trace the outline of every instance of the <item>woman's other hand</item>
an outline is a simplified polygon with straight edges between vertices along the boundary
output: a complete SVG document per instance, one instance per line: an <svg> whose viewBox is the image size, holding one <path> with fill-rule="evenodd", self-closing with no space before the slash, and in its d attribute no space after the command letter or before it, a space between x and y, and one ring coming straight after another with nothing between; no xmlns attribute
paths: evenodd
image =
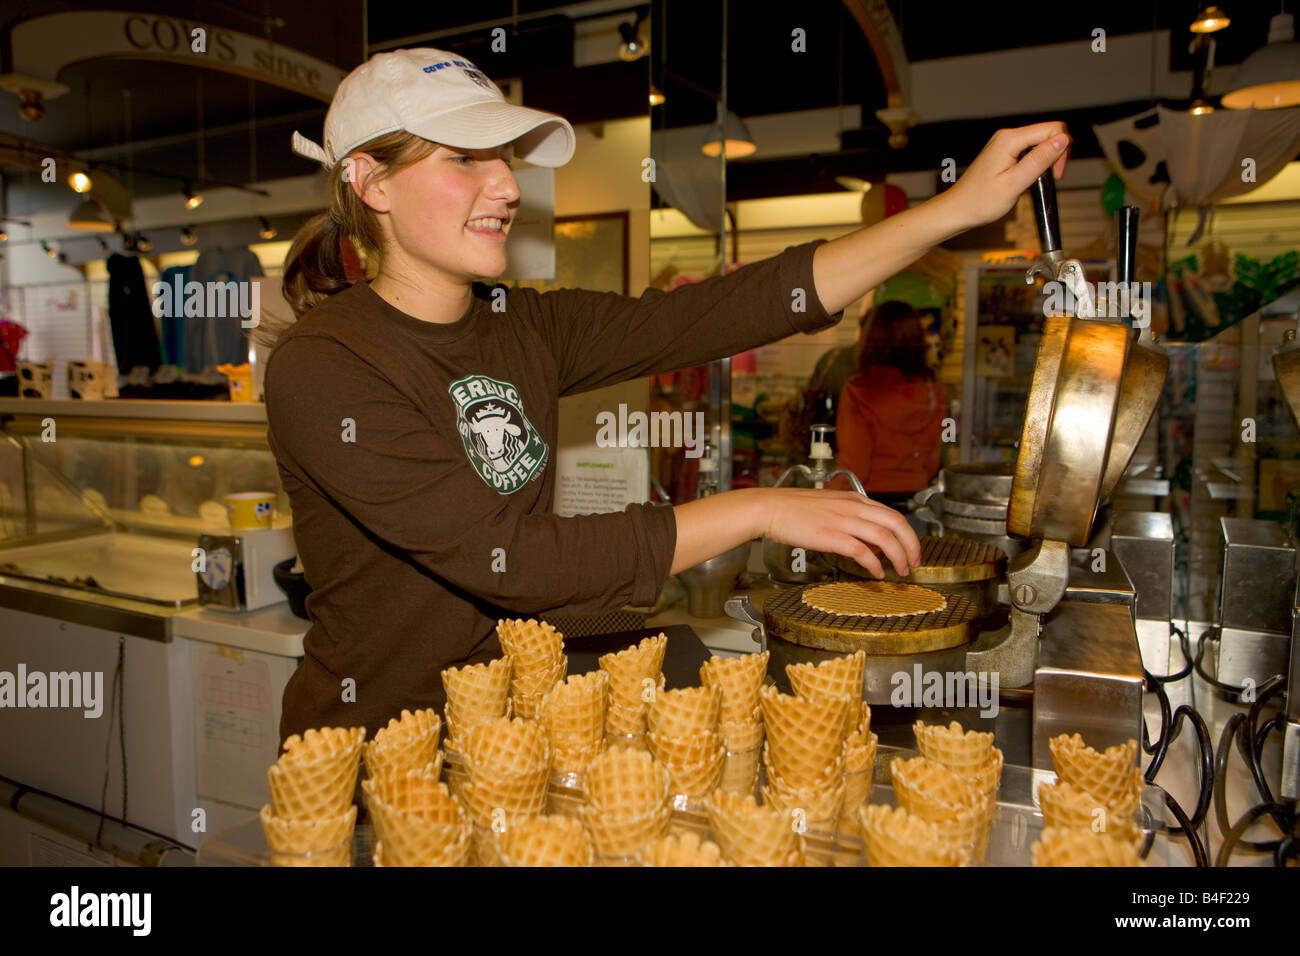
<svg viewBox="0 0 1300 956"><path fill-rule="evenodd" d="M921 560L920 541L902 513L854 492L822 489L770 488L760 490L765 493L764 510L767 517L763 536L785 545L839 554L854 560L878 578L885 576L880 559L869 545L879 547L900 576L906 576Z"/></svg>

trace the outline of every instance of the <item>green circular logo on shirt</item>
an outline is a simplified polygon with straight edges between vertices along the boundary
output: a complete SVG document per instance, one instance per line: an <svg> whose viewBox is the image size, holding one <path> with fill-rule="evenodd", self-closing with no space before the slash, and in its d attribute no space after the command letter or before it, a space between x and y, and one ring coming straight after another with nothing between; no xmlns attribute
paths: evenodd
<svg viewBox="0 0 1300 956"><path fill-rule="evenodd" d="M526 484L544 467L548 452L547 445L523 412L521 397L513 384L482 375L472 375L451 382L449 392L457 409L457 426L468 458L473 468L488 485L502 494L510 494Z"/></svg>

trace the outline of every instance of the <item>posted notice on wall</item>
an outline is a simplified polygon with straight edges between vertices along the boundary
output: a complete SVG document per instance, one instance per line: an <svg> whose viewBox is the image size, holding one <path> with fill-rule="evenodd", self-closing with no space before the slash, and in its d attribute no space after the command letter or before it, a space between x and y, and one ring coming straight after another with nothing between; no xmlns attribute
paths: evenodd
<svg viewBox="0 0 1300 956"><path fill-rule="evenodd" d="M641 379L562 399L560 403L559 448L554 461L556 476L555 513L564 516L621 511L629 504L647 501L649 489L649 449L637 447L602 447L597 441L599 414L617 410L621 403L626 407L644 409L648 401L648 380Z"/></svg>

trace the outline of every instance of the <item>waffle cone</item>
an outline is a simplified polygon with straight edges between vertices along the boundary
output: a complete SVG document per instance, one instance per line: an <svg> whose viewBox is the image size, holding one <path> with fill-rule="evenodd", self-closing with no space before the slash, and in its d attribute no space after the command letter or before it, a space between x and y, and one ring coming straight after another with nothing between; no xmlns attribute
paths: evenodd
<svg viewBox="0 0 1300 956"><path fill-rule="evenodd" d="M277 761L286 770L302 766L315 767L334 762L346 762L357 758L365 737L365 728L344 728L309 729L302 735L295 734L286 739L282 746L283 752Z"/></svg>
<svg viewBox="0 0 1300 956"><path fill-rule="evenodd" d="M662 807L639 816L616 816L604 813L590 805L582 809L583 823L597 854L607 857L626 857L634 854L666 833L671 820L671 807L665 803Z"/></svg>
<svg viewBox="0 0 1300 956"><path fill-rule="evenodd" d="M977 769L993 760L994 734L972 731L967 732L954 720L948 727L926 724L918 719L913 726L919 752L928 759L944 766L962 776L972 777Z"/></svg>
<svg viewBox="0 0 1300 956"><path fill-rule="evenodd" d="M420 769L440 758L438 747L442 726L441 720L432 708L414 712L404 709L400 719L390 719L388 726L376 733L375 737L363 750L367 772L372 775L387 766L402 769Z"/></svg>
<svg viewBox="0 0 1300 956"><path fill-rule="evenodd" d="M571 746L567 744L562 744L552 748L552 769L557 772L566 774L575 773L585 773L592 761L604 751L605 744L603 736L599 742L588 747Z"/></svg>
<svg viewBox="0 0 1300 956"><path fill-rule="evenodd" d="M341 846L325 851L313 851L308 854L271 853L270 860L272 866L279 867L348 867L351 862L351 846Z"/></svg>
<svg viewBox="0 0 1300 956"><path fill-rule="evenodd" d="M843 809L846 796L845 776L841 775L822 787L791 788L778 776L769 777L767 785L763 789L765 801L782 810L793 811L802 810L805 821L834 821Z"/></svg>
<svg viewBox="0 0 1300 956"><path fill-rule="evenodd" d="M717 687L722 694L721 721L741 724L747 721L754 708L759 706L758 692L765 681L769 659L769 651L729 658L713 657L705 661L700 670L701 685L708 687Z"/></svg>
<svg viewBox="0 0 1300 956"><path fill-rule="evenodd" d="M641 855L642 861L651 866L660 867L717 867L725 865L723 861L720 847L711 841L703 840L695 833L687 832L679 835L672 834L662 837L645 848Z"/></svg>
<svg viewBox="0 0 1300 956"><path fill-rule="evenodd" d="M893 808L879 804L868 804L859 808L859 820L868 862L873 867L950 867L966 865L970 862L971 852L969 848L947 843L936 825L913 815L901 808Z"/></svg>
<svg viewBox="0 0 1300 956"><path fill-rule="evenodd" d="M555 664L563 653L563 635L550 624L532 619L526 620L498 620L497 633L502 649L513 661L515 668L530 672L544 671Z"/></svg>
<svg viewBox="0 0 1300 956"><path fill-rule="evenodd" d="M982 794L996 794L999 789L1004 760L1003 753L999 748L994 747L992 751L993 757L989 762L977 768L970 774L959 774L969 781L975 787L976 791Z"/></svg>
<svg viewBox="0 0 1300 956"><path fill-rule="evenodd" d="M512 674L510 692L516 714L526 717L535 717L540 715L542 700L552 689L565 679L567 672L567 656L562 656L534 672L521 668L516 661Z"/></svg>
<svg viewBox="0 0 1300 956"><path fill-rule="evenodd" d="M644 638L638 643L615 653L602 655L599 659L599 667L610 675L611 695L629 703L633 699L641 701L643 680L647 678L657 682L661 674L662 664L666 650L667 636L661 633L655 637Z"/></svg>
<svg viewBox="0 0 1300 956"><path fill-rule="evenodd" d="M377 825L374 861L376 866L405 867L447 867L468 866L471 854L473 828L467 819L454 824L435 824L413 817L399 819L381 836Z"/></svg>
<svg viewBox="0 0 1300 956"><path fill-rule="evenodd" d="M753 794L757 784L761 755L759 747L743 752L728 752L725 757L721 779L718 785L720 789L739 794Z"/></svg>
<svg viewBox="0 0 1300 956"><path fill-rule="evenodd" d="M594 853L581 822L570 817L558 816L540 816L518 822L496 838L506 865L530 867L574 867L591 865Z"/></svg>
<svg viewBox="0 0 1300 956"><path fill-rule="evenodd" d="M844 804L842 814L852 814L870 797L874 784L874 773L872 768L860 771L846 772L844 776L845 784Z"/></svg>
<svg viewBox="0 0 1300 956"><path fill-rule="evenodd" d="M558 741L595 744L603 738L609 683L608 675L600 670L586 674L572 675L551 689L542 702L540 718L553 744Z"/></svg>
<svg viewBox="0 0 1300 956"><path fill-rule="evenodd" d="M726 755L724 744L719 740L714 751L699 762L687 764L665 763L669 774L672 793L695 797L707 795L719 787L724 770Z"/></svg>
<svg viewBox="0 0 1300 956"><path fill-rule="evenodd" d="M705 687L692 687L657 693L649 708L648 721L649 731L662 737L688 737L702 733L712 733L718 726L721 709L721 693L717 688Z"/></svg>
<svg viewBox="0 0 1300 956"><path fill-rule="evenodd" d="M898 806L928 822L935 822L953 819L960 811L978 806L979 798L970 782L954 774L945 767L922 757L908 759L894 758L890 766Z"/></svg>
<svg viewBox="0 0 1300 956"><path fill-rule="evenodd" d="M275 815L272 807L268 805L262 808L260 818L268 848L274 853L297 854L320 852L346 846L350 854L350 843L355 823L357 810L355 805L349 806L345 812L332 817L298 818L283 817Z"/></svg>
<svg viewBox="0 0 1300 956"><path fill-rule="evenodd" d="M795 828L795 819L791 813L757 803L752 796L745 796L718 790L707 801L706 808L714 836L728 861L743 866L775 866L798 865L802 860L802 842Z"/></svg>
<svg viewBox="0 0 1300 956"><path fill-rule="evenodd" d="M786 665L786 672L795 695L802 697L824 696L839 697L847 696L853 698L856 704L861 702L863 694L863 679L866 657L865 652L861 650L851 655L832 658L814 664L810 662Z"/></svg>
<svg viewBox="0 0 1300 956"><path fill-rule="evenodd" d="M598 814L633 818L645 816L667 806L670 793L670 778L667 770L656 763L647 752L613 748L595 758L587 769L585 783L588 806Z"/></svg>
<svg viewBox="0 0 1300 956"><path fill-rule="evenodd" d="M350 756L344 755L327 758L315 763L285 763L279 761L268 769L267 777L274 814L281 817L299 818L336 817L344 812L353 803L359 768L359 743Z"/></svg>
<svg viewBox="0 0 1300 956"><path fill-rule="evenodd" d="M467 730L483 720L505 715L512 669L509 658L501 657L490 662L445 669L440 672L449 707L456 711L463 729Z"/></svg>
<svg viewBox="0 0 1300 956"><path fill-rule="evenodd" d="M689 737L665 737L652 732L648 734L648 743L652 756L661 763L685 766L699 763L711 757L719 751L725 754L725 748L721 736L710 731L696 733Z"/></svg>
<svg viewBox="0 0 1300 956"><path fill-rule="evenodd" d="M491 828L500 818L508 822L539 815L545 810L548 795L547 779L545 774L536 780L519 779L511 781L496 779L481 782L472 780L466 781L461 787L461 798L473 822L479 826Z"/></svg>
<svg viewBox="0 0 1300 956"><path fill-rule="evenodd" d="M878 736L874 733L865 733L861 730L857 730L846 739L843 748L843 754L845 773L850 774L865 772L870 773L874 768L878 744Z"/></svg>
<svg viewBox="0 0 1300 956"><path fill-rule="evenodd" d="M774 688L767 687L760 694L767 744L774 768L794 786L814 784L841 755L845 719L849 706L848 698L799 698L782 694Z"/></svg>
<svg viewBox="0 0 1300 956"><path fill-rule="evenodd" d="M757 704L746 720L735 722L723 721L719 723L718 728L726 743L728 752L741 753L760 748L765 737L761 709Z"/></svg>
<svg viewBox="0 0 1300 956"><path fill-rule="evenodd" d="M1142 834L1131 815L1115 811L1107 807L1091 794L1065 781L1040 785L1038 796L1043 818L1044 827L1064 829L1080 829L1108 834L1128 842L1141 843Z"/></svg>
<svg viewBox="0 0 1300 956"><path fill-rule="evenodd" d="M550 763L549 747L544 730L538 723L517 718L498 718L479 725L468 732L464 739L464 757L471 779L494 777L530 777L548 768Z"/></svg>
<svg viewBox="0 0 1300 956"><path fill-rule="evenodd" d="M362 781L362 790L366 794L372 813L401 813L420 817L431 823L457 823L463 818L459 805L451 795L446 784L440 782L438 778L439 760L420 769L403 769L388 767Z"/></svg>
<svg viewBox="0 0 1300 956"><path fill-rule="evenodd" d="M1050 740L1049 747L1058 777L1095 796L1107 807L1121 807L1140 798L1141 786L1137 784L1133 773L1136 767L1137 743L1132 739L1121 745L1113 746L1100 753L1087 745L1078 733L1071 735L1061 735Z"/></svg>
<svg viewBox="0 0 1300 956"><path fill-rule="evenodd" d="M1043 830L1039 840L1031 848L1032 866L1040 867L1132 867L1141 865L1141 861L1132 844L1110 835L1093 833L1089 830L1048 827Z"/></svg>

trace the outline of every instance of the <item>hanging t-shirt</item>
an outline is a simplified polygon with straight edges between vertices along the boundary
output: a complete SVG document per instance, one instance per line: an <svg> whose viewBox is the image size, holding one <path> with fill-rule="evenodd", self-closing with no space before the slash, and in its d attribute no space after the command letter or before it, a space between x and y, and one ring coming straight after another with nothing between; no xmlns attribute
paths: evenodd
<svg viewBox="0 0 1300 956"><path fill-rule="evenodd" d="M106 265L109 276L108 303L114 350L119 372L125 375L138 366L144 366L152 373L160 365L161 353L150 297L145 284L142 266L136 257L114 254L108 258Z"/></svg>
<svg viewBox="0 0 1300 956"><path fill-rule="evenodd" d="M163 271L160 276L161 321L162 333L163 363L169 365L185 365L185 286L190 280L192 266L174 266ZM182 294L176 294L178 287ZM179 275L179 286L176 280Z"/></svg>
<svg viewBox="0 0 1300 956"><path fill-rule="evenodd" d="M242 322L245 317L238 315L206 315L208 283L241 283L264 274L257 256L245 246L229 248L204 251L193 265L190 280L199 283L205 290L203 315L187 317L185 327L185 354L187 371L198 373L205 367L227 364L239 365L248 361L248 340ZM251 297L245 294L245 301L251 301Z"/></svg>
<svg viewBox="0 0 1300 956"><path fill-rule="evenodd" d="M268 359L265 382L268 436L293 513L295 541L311 591L303 660L285 688L281 737L322 726L364 726L372 733L405 708L443 708L442 669L501 655L494 628L498 618L560 613L586 615L652 604L668 576L676 541L674 510L635 503L620 512L563 517L552 514L559 397L635 378L708 362L799 333L820 331L841 319L825 312L814 290L812 260L817 241L667 294L652 288L636 298L611 293L495 287L505 298L505 312L492 311L493 288L476 284L470 309L454 323L423 322L392 307L363 281L327 299L287 330ZM344 701L344 679L355 680L355 701Z"/></svg>

